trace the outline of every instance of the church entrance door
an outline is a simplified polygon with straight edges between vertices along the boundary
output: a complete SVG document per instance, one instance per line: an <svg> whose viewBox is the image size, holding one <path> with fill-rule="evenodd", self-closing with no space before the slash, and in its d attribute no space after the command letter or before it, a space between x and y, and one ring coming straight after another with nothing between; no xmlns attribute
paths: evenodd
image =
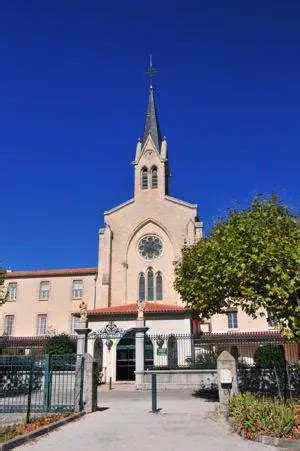
<svg viewBox="0 0 300 451"><path fill-rule="evenodd" d="M116 374L116 381L135 381L135 331L130 331L124 335L117 345ZM153 346L151 341L147 335L145 337L145 369L153 365Z"/></svg>
<svg viewBox="0 0 300 451"><path fill-rule="evenodd" d="M117 351L116 374L116 381L134 381L135 379L135 332L129 332L120 340L117 346Z"/></svg>

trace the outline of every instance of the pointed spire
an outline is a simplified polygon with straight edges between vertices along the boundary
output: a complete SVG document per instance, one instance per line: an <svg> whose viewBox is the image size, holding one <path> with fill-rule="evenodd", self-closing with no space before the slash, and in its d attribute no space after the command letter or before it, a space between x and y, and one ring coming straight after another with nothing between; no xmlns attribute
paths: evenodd
<svg viewBox="0 0 300 451"><path fill-rule="evenodd" d="M150 63L149 67L148 74L150 81L150 86L148 104L146 115L144 131L142 143L143 141L143 145L150 134L157 148L158 152L160 152L161 136L160 128L158 118L156 107L155 103L154 90L152 82L152 79L155 74L155 70L153 67L151 54L150 57Z"/></svg>

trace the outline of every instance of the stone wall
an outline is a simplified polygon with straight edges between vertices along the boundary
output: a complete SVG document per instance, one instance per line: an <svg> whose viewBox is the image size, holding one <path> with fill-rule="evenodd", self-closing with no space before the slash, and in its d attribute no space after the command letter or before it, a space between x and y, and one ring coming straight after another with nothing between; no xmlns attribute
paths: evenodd
<svg viewBox="0 0 300 451"><path fill-rule="evenodd" d="M147 390L151 389L151 374L153 373L157 374L157 386L158 390L177 389L191 389L196 390L210 389L217 386L218 382L217 371L216 369L204 369L186 370L167 370L145 371L144 376L144 385L143 389Z"/></svg>

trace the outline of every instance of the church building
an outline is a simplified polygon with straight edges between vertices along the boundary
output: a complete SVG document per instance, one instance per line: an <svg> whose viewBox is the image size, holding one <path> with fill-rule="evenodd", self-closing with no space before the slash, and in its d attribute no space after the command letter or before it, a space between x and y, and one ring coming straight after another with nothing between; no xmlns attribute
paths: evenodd
<svg viewBox="0 0 300 451"><path fill-rule="evenodd" d="M30 337L46 335L50 331L74 333L80 303L84 300L88 309L88 327L95 333L105 333L106 327L115 327L125 338L135 324L139 302L144 301L144 318L150 334L188 334L200 328L204 332L226 333L230 331L267 331L270 327L264 316L253 320L241 311L232 311L222 315L216 315L206 323L201 325L193 321L174 288L174 267L180 258L182 247L186 244L190 245L202 238L202 223L198 218L197 205L172 197L169 192L169 172L167 140L161 132L155 99L154 88L150 84L143 136L137 143L133 164L134 174L133 198L103 213L105 227L99 230L99 251L97 267L68 269L25 271L7 271L8 300L1 309L2 319L0 333L16 337ZM130 356L130 346L115 343L116 348L107 353L107 358L113 359L108 366L113 369L112 379L132 379L134 368L134 355ZM126 364L122 369L122 357Z"/></svg>

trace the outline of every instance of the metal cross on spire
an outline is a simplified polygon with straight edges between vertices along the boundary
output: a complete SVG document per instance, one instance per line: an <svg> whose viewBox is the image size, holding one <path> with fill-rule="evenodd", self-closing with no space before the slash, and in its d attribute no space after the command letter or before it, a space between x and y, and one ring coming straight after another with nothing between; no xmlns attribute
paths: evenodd
<svg viewBox="0 0 300 451"><path fill-rule="evenodd" d="M152 61L152 56L150 53L149 58L149 68L147 72L148 78L149 76L150 83L150 87L152 87L152 82L153 78L156 74L156 71L153 66Z"/></svg>

